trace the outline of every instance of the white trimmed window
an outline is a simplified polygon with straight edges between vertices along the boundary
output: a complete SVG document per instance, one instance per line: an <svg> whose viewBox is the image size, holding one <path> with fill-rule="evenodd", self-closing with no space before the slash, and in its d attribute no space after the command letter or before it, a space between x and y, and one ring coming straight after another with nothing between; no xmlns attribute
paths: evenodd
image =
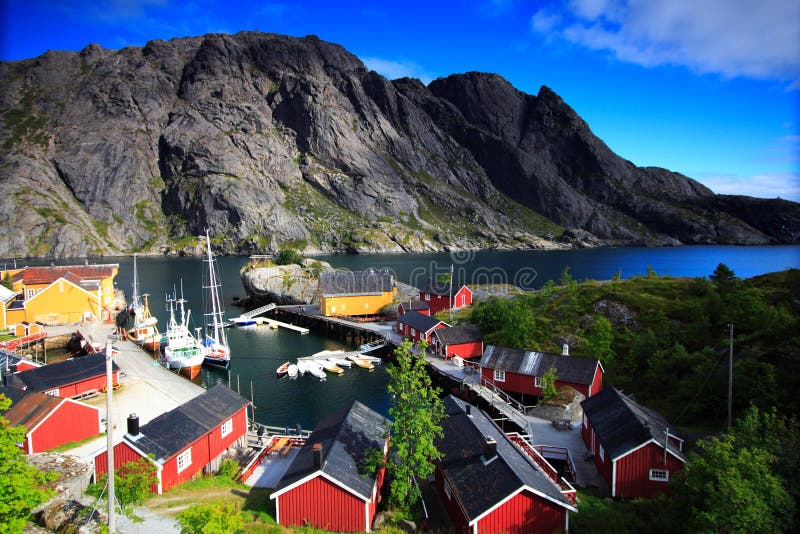
<svg viewBox="0 0 800 534"><path fill-rule="evenodd" d="M602 445L599 445L599 454L601 461L603 461L605 460L604 449Z"/></svg>
<svg viewBox="0 0 800 534"><path fill-rule="evenodd" d="M494 372L494 381L504 382L505 380L505 370L499 369L495 369Z"/></svg>
<svg viewBox="0 0 800 534"><path fill-rule="evenodd" d="M411 335L414 336L416 335L416 330L413 328L411 328Z"/></svg>
<svg viewBox="0 0 800 534"><path fill-rule="evenodd" d="M27 297L30 298L34 296L35 296L36 292L35 289L30 288L28 289L27 290Z"/></svg>
<svg viewBox="0 0 800 534"><path fill-rule="evenodd" d="M177 458L177 472L179 473L181 472L191 465L192 461L191 454L191 448L180 454Z"/></svg>
<svg viewBox="0 0 800 534"><path fill-rule="evenodd" d="M44 394L47 395L51 396L58 397L60 392L59 388L57 388L47 391L45 391Z"/></svg>
<svg viewBox="0 0 800 534"><path fill-rule="evenodd" d="M221 426L221 437L224 437L231 433L233 429L233 423L232 418L224 422Z"/></svg>
<svg viewBox="0 0 800 534"><path fill-rule="evenodd" d="M425 294L425 299L426 301L430 301L430 294Z"/></svg>
<svg viewBox="0 0 800 534"><path fill-rule="evenodd" d="M542 387L541 381L541 377L537 376L535 376L534 379L534 383L535 387L540 388Z"/></svg>
<svg viewBox="0 0 800 534"><path fill-rule="evenodd" d="M669 471L660 469L650 469L649 474L649 480L653 481L668 482L669 480Z"/></svg>

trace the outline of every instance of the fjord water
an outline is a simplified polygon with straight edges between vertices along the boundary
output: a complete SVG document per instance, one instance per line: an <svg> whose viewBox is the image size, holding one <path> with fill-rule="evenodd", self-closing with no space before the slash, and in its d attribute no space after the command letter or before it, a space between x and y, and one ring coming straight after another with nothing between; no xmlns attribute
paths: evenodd
<svg viewBox="0 0 800 534"><path fill-rule="evenodd" d="M549 251L480 252L384 255L328 256L318 258L344 269L391 268L401 282L419 284L449 271L452 263L456 282L461 283L512 283L528 289L538 288L549 279L557 279L567 265L575 279L608 279L618 272L624 278L646 273L650 266L657 274L675 276L708 276L720 262L725 263L743 278L800 266L800 246L755 247L705 246L668 248L610 248ZM386 392L388 377L383 365L371 372L353 367L340 376L329 376L324 383L312 378L276 379L275 370L281 363L326 349L353 349L344 343L312 333L302 336L294 332L255 327L228 330L232 356L230 369L231 385L246 397L250 399L250 384L252 380L257 421L270 425L311 428L325 415L356 398L384 415L388 412L390 398ZM205 264L201 258L177 257L138 257L140 293L149 293L151 312L158 317L161 328L166 324L165 295L182 283L195 326L202 324L202 275ZM245 311L231 306L232 296L244 296L239 270L249 260L245 257L217 257L227 318L234 317ZM117 262L121 265L116 285L130 295L132 280L132 257L100 259L97 263ZM204 369L202 380L208 386L219 381L228 382L228 373ZM63 264L78 263L74 259L58 261Z"/></svg>

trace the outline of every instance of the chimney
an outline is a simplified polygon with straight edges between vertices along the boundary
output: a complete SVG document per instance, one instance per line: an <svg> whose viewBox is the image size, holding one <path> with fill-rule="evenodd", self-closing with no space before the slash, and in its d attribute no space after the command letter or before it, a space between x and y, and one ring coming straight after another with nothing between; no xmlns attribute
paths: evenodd
<svg viewBox="0 0 800 534"><path fill-rule="evenodd" d="M322 462L322 443L317 443L313 445L313 458L314 468L318 469L321 468Z"/></svg>
<svg viewBox="0 0 800 534"><path fill-rule="evenodd" d="M495 439L490 436L485 436L484 455L484 464L489 462L496 457L497 453L497 444Z"/></svg>
<svg viewBox="0 0 800 534"><path fill-rule="evenodd" d="M569 345L566 343L564 343L562 347L562 356L569 356Z"/></svg>
<svg viewBox="0 0 800 534"><path fill-rule="evenodd" d="M137 436L139 433L139 420L138 416L134 413L133 413L128 416L127 421L127 433L132 436Z"/></svg>
<svg viewBox="0 0 800 534"><path fill-rule="evenodd" d="M472 407L470 404L466 404L465 409L466 415L471 417L472 413Z"/></svg>

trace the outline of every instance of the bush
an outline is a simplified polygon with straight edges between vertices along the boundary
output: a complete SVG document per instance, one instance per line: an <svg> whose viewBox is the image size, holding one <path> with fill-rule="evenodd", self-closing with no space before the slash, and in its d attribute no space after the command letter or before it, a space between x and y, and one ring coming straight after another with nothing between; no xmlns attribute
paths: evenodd
<svg viewBox="0 0 800 534"><path fill-rule="evenodd" d="M150 486L158 482L155 465L147 460L142 459L124 464L115 471L115 495L121 507L125 510L132 505L140 504L150 496ZM98 479L97 483L91 486L87 492L98 497L105 487L107 480L107 474L103 474Z"/></svg>
<svg viewBox="0 0 800 534"><path fill-rule="evenodd" d="M220 477L229 479L234 480L238 474L239 470L239 464L235 461L231 459L227 459L222 461L219 469L217 475Z"/></svg>
<svg viewBox="0 0 800 534"><path fill-rule="evenodd" d="M179 513L178 518L182 534L227 534L243 530L243 523L241 515L234 505L217 503L218 504L199 504L191 507Z"/></svg>
<svg viewBox="0 0 800 534"><path fill-rule="evenodd" d="M275 257L274 262L277 265L287 265L294 264L301 265L304 258L302 256L297 250L287 248L279 251L278 255Z"/></svg>

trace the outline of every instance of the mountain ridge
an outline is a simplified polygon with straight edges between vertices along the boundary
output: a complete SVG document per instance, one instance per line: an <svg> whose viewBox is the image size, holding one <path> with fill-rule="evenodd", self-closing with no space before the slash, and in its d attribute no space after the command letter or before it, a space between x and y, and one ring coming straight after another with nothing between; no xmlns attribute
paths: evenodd
<svg viewBox="0 0 800 534"><path fill-rule="evenodd" d="M207 227L219 252L246 254L273 251L288 243L307 252L397 252L485 248L518 249L610 244L663 245L717 243L744 244L796 243L800 238L800 205L792 202L716 195L691 178L659 168L638 167L614 154L555 92L543 85L537 95L524 94L498 75L472 72L440 78L426 86L416 79L386 80L342 47L312 36L298 38L252 32L159 40L115 51L91 44L79 52L48 52L34 59L0 63L0 205L15 225L0 238L0 256L50 256L109 255L134 252L159 254L191 251Z"/></svg>

